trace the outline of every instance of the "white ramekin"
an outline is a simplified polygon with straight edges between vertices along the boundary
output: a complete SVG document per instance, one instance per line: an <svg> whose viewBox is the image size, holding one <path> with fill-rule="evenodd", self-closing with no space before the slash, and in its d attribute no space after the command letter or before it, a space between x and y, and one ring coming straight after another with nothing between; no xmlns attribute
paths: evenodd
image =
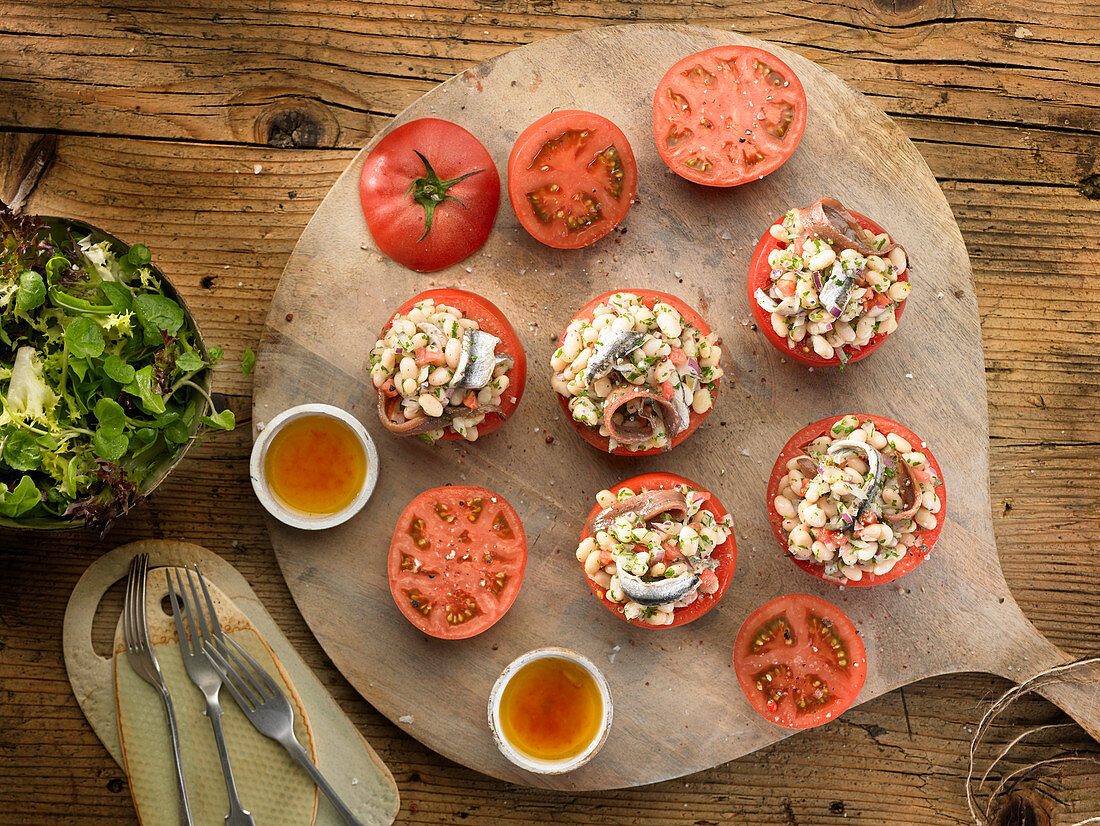
<svg viewBox="0 0 1100 826"><path fill-rule="evenodd" d="M280 413L264 426L257 436L250 456L250 477L256 496L267 511L282 522L290 526L307 530L319 530L333 527L346 521L362 509L370 497L377 482L379 467L377 451L373 440L360 421L343 409L328 404L310 403L295 406ZM265 477L265 458L272 438L289 422L302 417L319 415L337 419L347 425L358 439L365 453L367 463L366 474L362 488L352 502L340 511L331 514L311 515L288 508L272 493Z"/></svg>
<svg viewBox="0 0 1100 826"><path fill-rule="evenodd" d="M546 647L527 652L514 660L503 671L490 692L488 704L488 721L490 730L497 747L507 759L524 770L541 774L562 774L576 769L588 762L602 747L610 731L613 717L613 704L609 686L605 677L588 658L567 649L556 647ZM557 658L567 660L581 666L596 682L603 704L603 717L599 730L593 739L581 753L569 758L553 760L535 758L518 750L504 737L500 719L500 701L504 688L518 670L528 663L541 658Z"/></svg>

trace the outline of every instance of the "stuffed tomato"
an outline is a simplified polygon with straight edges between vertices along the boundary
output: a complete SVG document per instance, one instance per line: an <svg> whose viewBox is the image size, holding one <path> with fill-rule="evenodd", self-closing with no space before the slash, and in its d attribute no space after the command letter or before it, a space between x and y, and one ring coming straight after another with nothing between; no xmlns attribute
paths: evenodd
<svg viewBox="0 0 1100 826"><path fill-rule="evenodd" d="M722 352L717 337L697 313L674 296L650 290L633 290L603 294L581 309L566 328L551 359L552 383L560 404L582 437L597 449L619 455L645 456L672 449L696 430L712 408L723 371L720 365Z"/></svg>
<svg viewBox="0 0 1100 826"><path fill-rule="evenodd" d="M749 271L748 292L755 320L771 343L794 360L813 366L843 365L867 357L896 329L910 290L907 254L877 223L829 198L820 198L808 208L790 210L763 235L754 252Z"/></svg>
<svg viewBox="0 0 1100 826"><path fill-rule="evenodd" d="M663 472L639 475L597 494L597 503L589 515L576 554L592 591L611 612L640 627L677 626L693 621L711 609L728 589L737 561L732 517L713 494L681 476Z"/></svg>
<svg viewBox="0 0 1100 826"><path fill-rule="evenodd" d="M946 492L940 467L925 443L902 425L878 416L848 414L825 419L803 428L788 441L774 465L767 490L769 519L777 540L798 567L819 578L846 585L869 586L891 581L917 567L930 553L940 533L946 511Z"/></svg>
<svg viewBox="0 0 1100 826"><path fill-rule="evenodd" d="M370 373L377 395L379 419L388 430L398 436L417 436L427 441L461 438L472 441L497 429L519 404L526 380L526 355L512 326L498 308L482 296L455 288L424 291L401 306L385 327L370 355Z"/></svg>

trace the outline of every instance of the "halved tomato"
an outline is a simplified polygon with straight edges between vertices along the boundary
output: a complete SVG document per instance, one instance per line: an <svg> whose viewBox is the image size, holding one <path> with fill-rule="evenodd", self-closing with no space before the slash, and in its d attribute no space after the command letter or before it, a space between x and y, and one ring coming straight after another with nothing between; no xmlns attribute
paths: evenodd
<svg viewBox="0 0 1100 826"><path fill-rule="evenodd" d="M620 605L607 599L603 590L586 575L585 579L593 593L598 597L603 605L621 619L642 628L670 628L686 624L702 616L715 606L728 589L736 567L737 554L735 537L732 530L727 540L713 550L712 557L720 562L714 572L718 579L718 590L712 594L700 593L698 598L688 606L675 609L672 623L665 626L652 626L640 619L627 621L619 609ZM665 472L652 472L633 477L608 488L614 494L625 488L629 488L635 492L672 489L679 485L687 485L690 489L707 493L709 497L702 507L712 513L717 521L723 519L728 513L717 497L698 484L678 475ZM603 508L598 503L591 511L586 521L586 527ZM582 532L581 541L590 535L587 528Z"/></svg>
<svg viewBox="0 0 1100 826"><path fill-rule="evenodd" d="M806 95L796 74L781 59L759 48L737 45L713 47L686 57L670 68L656 88L653 107L653 126L658 152L670 169L687 180L710 186L729 187L759 179L779 168L796 150L806 126Z"/></svg>
<svg viewBox="0 0 1100 826"><path fill-rule="evenodd" d="M598 241L622 221L633 202L637 184L637 167L629 142L617 126L600 115L578 110L554 111L536 121L523 132L515 143L508 162L508 192L512 205L521 224L535 239L549 246L562 249L576 249Z"/></svg>
<svg viewBox="0 0 1100 826"><path fill-rule="evenodd" d="M502 496L487 489L470 486L449 486L429 489L412 500L398 520L389 549L388 574L391 593L399 610L412 624L429 635L444 639L464 639L485 631L506 613L518 594L526 566L527 548L525 533L518 514Z"/></svg>
<svg viewBox="0 0 1100 826"><path fill-rule="evenodd" d="M788 346L788 340L779 336L772 326L770 314L759 305L754 294L758 288L767 292L770 286L771 267L768 262L771 251L788 247L787 242L778 241L766 230L757 245L750 263L747 287L750 305L758 328L782 354L808 366L837 366L842 363L836 355L827 359L819 356L805 340L792 348ZM879 347L889 334L883 333L874 336L866 346L850 353L847 361L848 365L866 357ZM881 226L871 219L854 210L847 209L861 227L877 234L886 232ZM895 311L895 316L899 322L907 300L902 300ZM897 277L899 281L909 281L909 267Z"/></svg>
<svg viewBox="0 0 1100 826"><path fill-rule="evenodd" d="M767 505L770 524L783 552L799 568L824 581L836 582L824 576L822 566L811 561L798 559L788 554L788 541L781 524L783 518L775 509L774 500L778 493L780 480L787 472L787 461L803 452L802 447L828 432L832 426L844 416L840 415L820 420L801 429L787 442L775 463L767 486ZM942 485L936 490L941 504L936 526L930 530L923 530L918 535L918 540L894 566L889 572L879 575L864 573L859 581L846 580L843 584L848 587L867 587L892 581L916 568L931 552L940 534L947 509L946 486ZM895 433L907 441L914 449L923 452L940 480L945 478L932 452L921 438L905 427L887 418L865 414L854 414L859 421L871 420L877 430L886 434Z"/></svg>
<svg viewBox="0 0 1100 826"><path fill-rule="evenodd" d="M649 289L625 289L611 291L593 299L576 313L571 320L593 318L596 307L617 293L629 293L640 296L646 306L652 308L657 301L667 303L678 311L681 316L705 335L709 335L712 331L701 316L685 303L673 295ZM568 400L559 393L554 393L567 418L584 440L600 451L616 455L640 457L666 452L657 447L642 451L633 451L621 446L608 451L609 438L599 434L599 428L582 424L574 420L568 406ZM700 414L691 409L688 427L673 437L670 449L676 447L693 433L714 409L713 404L707 412ZM716 399L721 379L715 381L713 395ZM565 341L565 329L558 340L558 347Z"/></svg>
<svg viewBox="0 0 1100 826"><path fill-rule="evenodd" d="M501 339L497 353L512 356L514 363L508 374L510 382L501 400L501 414L490 413L478 427L479 439L499 428L519 404L525 388L526 372L526 356L520 340L506 317L492 302L477 294L456 288L440 288L422 292L402 304L384 325L379 337L389 329L397 315L408 312L420 301L431 299L436 303L451 306L461 311L464 316L477 320L480 329ZM444 433L443 440L455 440L464 438L447 427Z"/></svg>
<svg viewBox="0 0 1100 826"><path fill-rule="evenodd" d="M835 718L852 705L865 682L867 666L865 647L852 621L837 607L819 597L802 594L791 594L770 601L752 613L741 627L735 640L733 662L738 680L751 705L762 715L774 723L796 729L811 728Z"/></svg>

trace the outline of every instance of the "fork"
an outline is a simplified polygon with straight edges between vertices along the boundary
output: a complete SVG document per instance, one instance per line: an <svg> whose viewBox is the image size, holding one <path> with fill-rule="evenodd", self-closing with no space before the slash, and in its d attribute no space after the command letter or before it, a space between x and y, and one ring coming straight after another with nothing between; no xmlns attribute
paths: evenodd
<svg viewBox="0 0 1100 826"><path fill-rule="evenodd" d="M148 554L141 553L132 558L127 579L122 620L124 641L129 662L136 673L160 692L169 726L174 761L180 826L189 826L193 824L182 766L178 728L170 695L165 683L150 640L145 609L146 590L148 566Z"/></svg>
<svg viewBox="0 0 1100 826"><path fill-rule="evenodd" d="M221 724L222 710L219 700L219 694L222 683L220 675L203 650L203 644L213 638L212 633L221 636L221 628L207 589L203 586L210 618L209 627L198 593L191 570L186 567L187 585L185 589L179 567L168 571L168 588L180 645L180 650L187 674L204 695L206 703L206 715L210 721L217 747L229 803L229 812L224 819L226 826L254 826L254 818L242 805L239 799ZM201 581L202 576L196 563L194 572ZM173 587L172 576L174 572L177 586ZM185 618L189 634L185 632L184 623Z"/></svg>
<svg viewBox="0 0 1100 826"><path fill-rule="evenodd" d="M204 650L218 669L224 686L228 689L245 715L261 733L281 744L291 757L303 767L340 815L349 826L363 826L313 763L295 735L293 729L294 716L292 707L283 691L255 659L231 637L223 634L204 643Z"/></svg>

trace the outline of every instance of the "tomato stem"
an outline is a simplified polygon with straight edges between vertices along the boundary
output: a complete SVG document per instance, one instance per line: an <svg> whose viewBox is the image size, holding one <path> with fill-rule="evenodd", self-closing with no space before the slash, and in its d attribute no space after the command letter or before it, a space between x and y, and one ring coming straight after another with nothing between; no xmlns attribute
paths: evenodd
<svg viewBox="0 0 1100 826"><path fill-rule="evenodd" d="M425 176L414 180L407 191L412 193L413 200L425 208L425 228L424 232L417 242L422 241L430 231L435 208L446 201L454 201L464 208L462 201L448 193L449 188L461 181L484 170L479 169L469 172L450 180L441 180L426 157L418 151L413 150L425 165Z"/></svg>

